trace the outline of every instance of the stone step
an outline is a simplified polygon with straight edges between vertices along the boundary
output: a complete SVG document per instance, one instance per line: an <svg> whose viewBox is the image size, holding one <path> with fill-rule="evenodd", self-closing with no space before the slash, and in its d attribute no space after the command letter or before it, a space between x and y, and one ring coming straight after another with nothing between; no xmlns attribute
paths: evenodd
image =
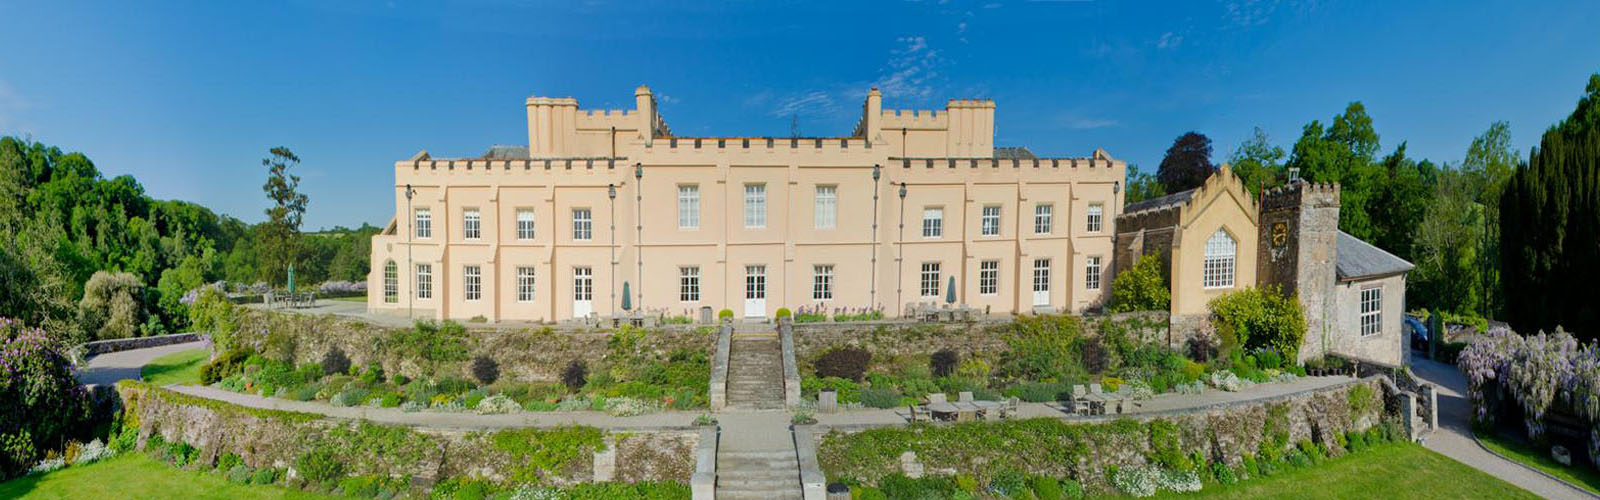
<svg viewBox="0 0 1600 500"><path fill-rule="evenodd" d="M798 470L798 462L792 458L787 462L779 460L769 461L740 460L726 466L719 461L718 468L718 475L746 479L795 478Z"/></svg>
<svg viewBox="0 0 1600 500"><path fill-rule="evenodd" d="M788 477L766 478L727 477L719 474L717 485L724 488L739 489L783 490L793 488L798 485L798 472L794 471Z"/></svg>
<svg viewBox="0 0 1600 500"><path fill-rule="evenodd" d="M797 481L794 487L781 490L773 490L718 488L715 495L718 500L802 500L802 494Z"/></svg>

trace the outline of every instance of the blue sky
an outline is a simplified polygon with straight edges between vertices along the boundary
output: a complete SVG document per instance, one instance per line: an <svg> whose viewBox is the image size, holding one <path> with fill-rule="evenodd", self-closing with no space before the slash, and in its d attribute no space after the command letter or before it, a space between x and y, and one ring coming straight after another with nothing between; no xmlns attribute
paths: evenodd
<svg viewBox="0 0 1600 500"><path fill-rule="evenodd" d="M150 3L19 2L0 6L6 20L0 43L0 134L19 134L90 155L107 175L132 174L156 197L192 200L249 221L262 220L264 170L258 162L270 146L287 145L302 157L303 190L311 197L307 228L386 222L391 213L392 163L425 148L436 156L470 156L494 144L525 144L525 96L573 96L586 108L629 107L634 86L651 85L674 132L684 135L787 135L793 114L806 135L848 134L867 88L884 88L886 108L940 108L948 98L987 98L997 100L997 145L1026 145L1041 154L1082 156L1098 148L1152 171L1173 138L1191 129L1213 137L1219 162L1259 125L1286 150L1313 118L1326 121L1352 100L1365 102L1387 151L1403 140L1412 156L1453 163L1493 120L1510 121L1515 145L1525 153L1544 129L1570 112L1590 74L1600 71L1600 1L1412 2L1245 0L1162 2L1085 1L745 2L723 4L551 3L510 1L394 2L158 2Z"/></svg>

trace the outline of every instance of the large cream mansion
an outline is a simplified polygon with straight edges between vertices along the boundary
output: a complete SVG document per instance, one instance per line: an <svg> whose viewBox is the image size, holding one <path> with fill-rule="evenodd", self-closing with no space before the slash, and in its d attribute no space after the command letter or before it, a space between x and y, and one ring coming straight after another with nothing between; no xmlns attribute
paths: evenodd
<svg viewBox="0 0 1600 500"><path fill-rule="evenodd" d="M544 321L621 314L625 292L634 311L700 316L702 310L730 309L739 317L770 317L779 307L877 308L894 317L916 302L945 304L953 288L955 303L993 312L1078 311L1100 304L1108 295L1115 221L1121 211L1125 164L1098 150L1083 158L1040 158L1023 148L994 147L995 103L987 100L951 100L942 111L885 110L876 88L868 94L855 132L835 137L683 137L672 134L648 87L639 87L634 110L581 110L574 98L527 98L528 147L496 147L476 158L433 158L425 152L395 163L395 218L373 239L370 310L426 318Z"/></svg>

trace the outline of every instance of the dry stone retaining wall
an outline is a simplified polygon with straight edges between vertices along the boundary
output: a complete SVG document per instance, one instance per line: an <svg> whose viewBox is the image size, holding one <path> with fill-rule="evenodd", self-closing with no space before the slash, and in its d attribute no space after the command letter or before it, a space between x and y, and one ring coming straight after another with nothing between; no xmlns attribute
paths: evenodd
<svg viewBox="0 0 1600 500"><path fill-rule="evenodd" d="M512 471L527 465L494 445L495 432L420 429L325 418L314 414L249 408L178 393L140 383L124 382L117 387L126 412L125 423L138 426L141 447L157 432L168 442L186 442L199 450L198 463L209 464L231 452L253 467L293 468L296 457L319 447L333 447L351 476L411 477L416 484L428 485L447 478L479 478L499 482L507 481ZM663 481L687 483L696 465L693 452L700 435L694 428L604 433L602 453L615 457L604 474L597 468L596 449L583 449L572 461L542 475L544 484L565 485L601 479L626 482Z"/></svg>

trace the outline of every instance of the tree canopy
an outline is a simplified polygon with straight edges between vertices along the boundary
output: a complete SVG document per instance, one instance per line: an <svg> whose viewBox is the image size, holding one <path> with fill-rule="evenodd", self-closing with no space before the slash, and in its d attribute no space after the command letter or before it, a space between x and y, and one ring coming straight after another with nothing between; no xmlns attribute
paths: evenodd
<svg viewBox="0 0 1600 500"><path fill-rule="evenodd" d="M1157 177L1166 193L1175 193L1200 186L1217 168L1211 161L1212 147L1211 140L1203 134L1191 131L1178 137L1167 151L1158 169Z"/></svg>

